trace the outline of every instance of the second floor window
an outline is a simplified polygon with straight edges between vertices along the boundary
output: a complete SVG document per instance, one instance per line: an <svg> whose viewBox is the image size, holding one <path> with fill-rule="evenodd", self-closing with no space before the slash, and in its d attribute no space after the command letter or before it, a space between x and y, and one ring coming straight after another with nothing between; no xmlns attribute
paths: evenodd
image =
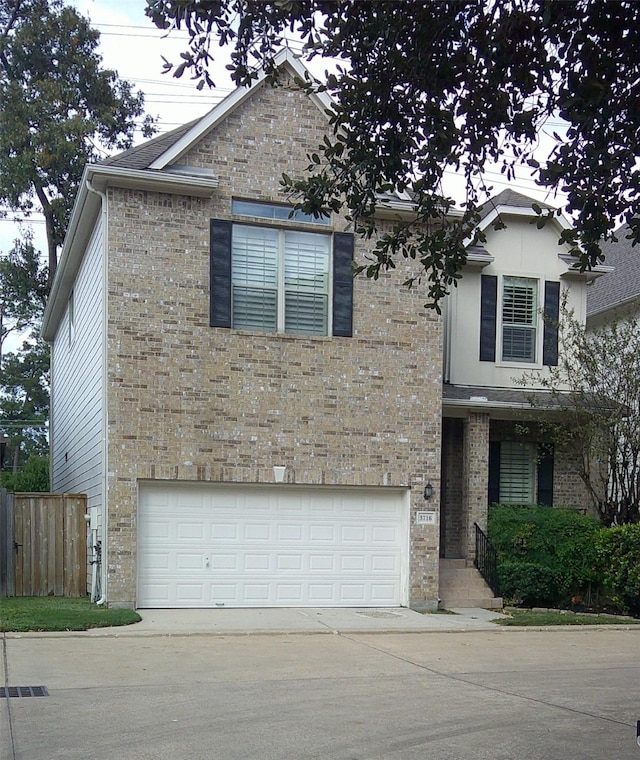
<svg viewBox="0 0 640 760"><path fill-rule="evenodd" d="M232 326L237 329L261 331L327 335L328 331L331 239L329 235L294 230L234 224L232 236Z"/></svg>
<svg viewBox="0 0 640 760"><path fill-rule="evenodd" d="M262 202L233 200L232 205L233 220L211 219L210 227L210 326L257 332L322 336L351 337L353 333L353 271L354 239L352 233L331 231L327 217L316 219L300 212L291 213L290 207Z"/></svg>
<svg viewBox="0 0 640 760"><path fill-rule="evenodd" d="M506 361L536 363L536 356L538 312L537 280L524 278L505 277L503 281L502 316L502 360Z"/></svg>
<svg viewBox="0 0 640 760"><path fill-rule="evenodd" d="M481 277L480 312L480 344L479 359L483 362L510 362L514 363L556 366L558 362L558 333L560 298L560 282L525 277L486 275Z"/></svg>

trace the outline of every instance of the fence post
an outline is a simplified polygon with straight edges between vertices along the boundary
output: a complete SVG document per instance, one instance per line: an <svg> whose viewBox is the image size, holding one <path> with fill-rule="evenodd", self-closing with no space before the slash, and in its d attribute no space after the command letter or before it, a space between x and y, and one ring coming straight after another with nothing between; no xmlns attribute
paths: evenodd
<svg viewBox="0 0 640 760"><path fill-rule="evenodd" d="M14 501L13 494L9 494L5 489L0 489L0 597L10 597L15 596L15 563L16 559L14 519Z"/></svg>

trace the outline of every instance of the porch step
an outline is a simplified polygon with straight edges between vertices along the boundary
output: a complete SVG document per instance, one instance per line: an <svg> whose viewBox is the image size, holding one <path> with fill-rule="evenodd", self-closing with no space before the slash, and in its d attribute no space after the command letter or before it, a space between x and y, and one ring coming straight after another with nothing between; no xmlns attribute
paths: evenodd
<svg viewBox="0 0 640 760"><path fill-rule="evenodd" d="M494 597L492 592L476 568L467 566L466 559L440 559L440 607L446 609L476 607L487 609L501 609L504 601L499 597Z"/></svg>

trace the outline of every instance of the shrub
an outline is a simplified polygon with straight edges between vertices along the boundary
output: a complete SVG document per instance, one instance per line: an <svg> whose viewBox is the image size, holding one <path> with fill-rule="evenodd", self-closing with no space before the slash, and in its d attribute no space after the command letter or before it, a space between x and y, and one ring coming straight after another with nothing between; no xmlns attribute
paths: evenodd
<svg viewBox="0 0 640 760"><path fill-rule="evenodd" d="M595 541L601 530L598 520L570 509L552 508L545 506L518 506L494 505L489 509L488 536L498 552L498 573L501 595L522 604L566 605L573 599L589 596L592 584L599 582L598 555Z"/></svg>
<svg viewBox="0 0 640 760"><path fill-rule="evenodd" d="M22 470L16 473L6 472L0 473L0 486L12 492L48 492L50 487L49 482L49 458L46 456L40 456L32 454L29 457Z"/></svg>
<svg viewBox="0 0 640 760"><path fill-rule="evenodd" d="M498 568L498 580L501 594L514 604L525 606L553 606L561 594L563 586L563 578L551 568L538 563L514 560L507 560L499 563Z"/></svg>
<svg viewBox="0 0 640 760"><path fill-rule="evenodd" d="M640 616L640 524L628 524L610 528L601 532L597 545L597 549L601 567L602 579L612 601L624 611L635 616Z"/></svg>

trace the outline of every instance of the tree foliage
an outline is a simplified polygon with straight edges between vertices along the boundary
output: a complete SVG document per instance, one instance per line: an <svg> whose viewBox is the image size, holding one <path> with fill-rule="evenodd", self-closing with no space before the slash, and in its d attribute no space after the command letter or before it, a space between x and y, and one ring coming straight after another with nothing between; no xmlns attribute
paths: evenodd
<svg viewBox="0 0 640 760"><path fill-rule="evenodd" d="M49 348L38 336L47 297L47 268L42 265L42 255L34 246L29 233L17 240L7 255L0 255L0 431L9 438L4 466L16 473L30 455L43 455L47 453L47 422L49 407ZM6 338L13 334L14 350L5 354L3 350Z"/></svg>
<svg viewBox="0 0 640 760"><path fill-rule="evenodd" d="M46 343L39 339L32 342L25 341L20 350L6 355L2 369L2 382L0 392L0 427L9 437L8 448L11 452L11 458L4 463L15 473L31 454L42 456L48 454L47 424L49 409L49 349Z"/></svg>
<svg viewBox="0 0 640 760"><path fill-rule="evenodd" d="M375 278L401 255L416 261L416 274L408 284L426 277L431 305L435 305L455 282L466 257L465 248L476 229L479 210L492 191L482 181L482 172L497 165L508 181L524 168L542 188L567 194L565 210L575 218L576 230L562 235L585 269L601 261L600 240L613 231L620 216L629 223L636 240L640 234L640 166L636 160L640 141L640 3L627 0L465 2L434 0L215 0L147 0L147 14L160 28L186 28L191 40L179 66L166 65L177 77L188 71L202 83L213 84L214 43L233 46L231 70L237 84L248 84L256 75L256 63L272 73L273 56L291 33L303 40L307 57L322 55L338 58L342 63L321 85L336 99L329 137L309 159L309 174L303 178L284 178L285 187L305 211L319 214L343 208L364 237L377 233L375 214L385 193L407 193L416 205L413 219L399 221L392 232L380 237L371 261L360 269ZM446 172L457 171L464 180L465 200L455 215L453 200L441 191ZM546 158L536 154L541 133L561 118L569 124L565 133L554 134L555 146ZM536 207L539 226L553 212Z"/></svg>
<svg viewBox="0 0 640 760"><path fill-rule="evenodd" d="M570 449L576 454L578 472L604 525L640 522L640 373L640 319L632 313L589 331L563 303L559 327L559 363L557 367L550 367L548 376L530 374L521 379L523 384L541 386L551 392L557 404L559 421L548 420L545 424L546 431L558 446Z"/></svg>
<svg viewBox="0 0 640 760"><path fill-rule="evenodd" d="M44 455L31 454L21 470L15 473L7 471L0 472L0 486L11 492L48 492L50 488L49 471L49 457Z"/></svg>
<svg viewBox="0 0 640 760"><path fill-rule="evenodd" d="M42 317L46 300L48 275L47 269L41 265L41 253L34 247L31 233L27 232L22 239L16 239L13 247L6 256L0 255L0 368L2 367L3 349L5 341L9 335L38 327Z"/></svg>
<svg viewBox="0 0 640 760"><path fill-rule="evenodd" d="M57 262L57 248L62 242L85 163L103 158L105 149L125 149L131 146L136 119L143 115L143 95L134 93L130 84L120 79L114 71L103 69L98 51L99 33L71 7L66 7L61 0L0 0L0 201L14 210L29 214L34 208L42 211L46 224L50 278L54 275ZM143 120L144 133L151 134L152 124L148 117Z"/></svg>

